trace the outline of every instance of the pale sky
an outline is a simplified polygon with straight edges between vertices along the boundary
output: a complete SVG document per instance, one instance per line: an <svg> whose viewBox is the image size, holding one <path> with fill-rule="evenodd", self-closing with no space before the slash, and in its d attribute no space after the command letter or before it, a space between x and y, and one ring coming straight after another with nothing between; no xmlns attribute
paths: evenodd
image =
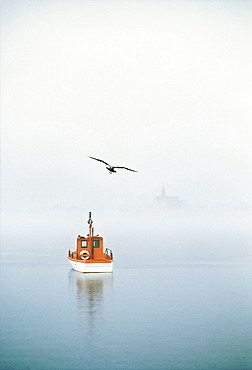
<svg viewBox="0 0 252 370"><path fill-rule="evenodd" d="M73 1L2 0L1 68L2 206L3 210L35 210L55 208L105 206L122 207L151 201L165 187L167 195L185 199L188 205L210 205L252 203L251 141L252 103L252 2L246 1ZM137 169L139 173L118 170L118 174L110 175L103 164L92 160L88 156L100 158L112 164Z"/></svg>

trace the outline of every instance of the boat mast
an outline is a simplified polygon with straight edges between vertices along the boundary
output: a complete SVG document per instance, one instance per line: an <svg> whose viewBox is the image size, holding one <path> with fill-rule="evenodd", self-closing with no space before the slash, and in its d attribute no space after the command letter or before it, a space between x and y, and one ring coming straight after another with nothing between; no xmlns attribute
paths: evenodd
<svg viewBox="0 0 252 370"><path fill-rule="evenodd" d="M91 236L92 226L93 220L91 218L91 212L89 212L89 220L87 221L89 225L89 236L91 240Z"/></svg>

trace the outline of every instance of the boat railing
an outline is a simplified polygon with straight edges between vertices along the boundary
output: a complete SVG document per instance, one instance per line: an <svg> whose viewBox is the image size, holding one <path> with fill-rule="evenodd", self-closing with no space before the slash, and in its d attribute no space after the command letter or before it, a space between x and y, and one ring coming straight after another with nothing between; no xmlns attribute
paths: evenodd
<svg viewBox="0 0 252 370"><path fill-rule="evenodd" d="M105 250L105 254L107 254L111 259L112 261L113 257L113 253L111 249L107 248Z"/></svg>
<svg viewBox="0 0 252 370"><path fill-rule="evenodd" d="M75 259L79 259L79 253L78 255L77 251L72 252L69 248L68 256L71 258ZM105 250L105 254L109 256L112 261L113 259L113 253L111 249L107 248Z"/></svg>
<svg viewBox="0 0 252 370"><path fill-rule="evenodd" d="M75 250L74 252L70 251L70 248L68 253L69 257L76 259L78 259L78 254Z"/></svg>

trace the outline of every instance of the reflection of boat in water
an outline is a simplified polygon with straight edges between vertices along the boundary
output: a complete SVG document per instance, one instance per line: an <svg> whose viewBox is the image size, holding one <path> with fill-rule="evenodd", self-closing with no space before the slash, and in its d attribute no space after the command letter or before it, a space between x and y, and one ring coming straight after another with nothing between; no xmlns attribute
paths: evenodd
<svg viewBox="0 0 252 370"><path fill-rule="evenodd" d="M89 218L88 222L89 226L89 233L86 237L78 235L77 242L77 247L76 251L72 252L69 250L68 258L71 265L74 270L85 273L104 273L113 272L113 254L110 249L106 248L105 252L103 252L103 238L98 235L94 236L94 230L92 226L91 212L89 212Z"/></svg>
<svg viewBox="0 0 252 370"><path fill-rule="evenodd" d="M75 292L77 305L77 309L82 312L87 312L89 324L90 324L92 328L94 323L97 318L97 314L102 311L103 306L103 302L109 294L113 281L113 274L102 273L98 274L94 273L86 274L80 274L72 269L69 273L69 281L71 290Z"/></svg>

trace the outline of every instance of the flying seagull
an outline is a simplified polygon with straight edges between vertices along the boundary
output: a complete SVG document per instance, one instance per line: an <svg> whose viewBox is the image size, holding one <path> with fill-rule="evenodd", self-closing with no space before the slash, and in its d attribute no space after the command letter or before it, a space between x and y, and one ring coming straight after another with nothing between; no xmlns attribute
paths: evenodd
<svg viewBox="0 0 252 370"><path fill-rule="evenodd" d="M106 162L100 159L99 159L89 156L89 158L96 160L105 164L106 166L107 164L106 168L109 172L110 174L115 173L116 173L115 168L124 169L134 172L139 172L132 169L126 168L128 167L116 166L112 166Z"/></svg>

